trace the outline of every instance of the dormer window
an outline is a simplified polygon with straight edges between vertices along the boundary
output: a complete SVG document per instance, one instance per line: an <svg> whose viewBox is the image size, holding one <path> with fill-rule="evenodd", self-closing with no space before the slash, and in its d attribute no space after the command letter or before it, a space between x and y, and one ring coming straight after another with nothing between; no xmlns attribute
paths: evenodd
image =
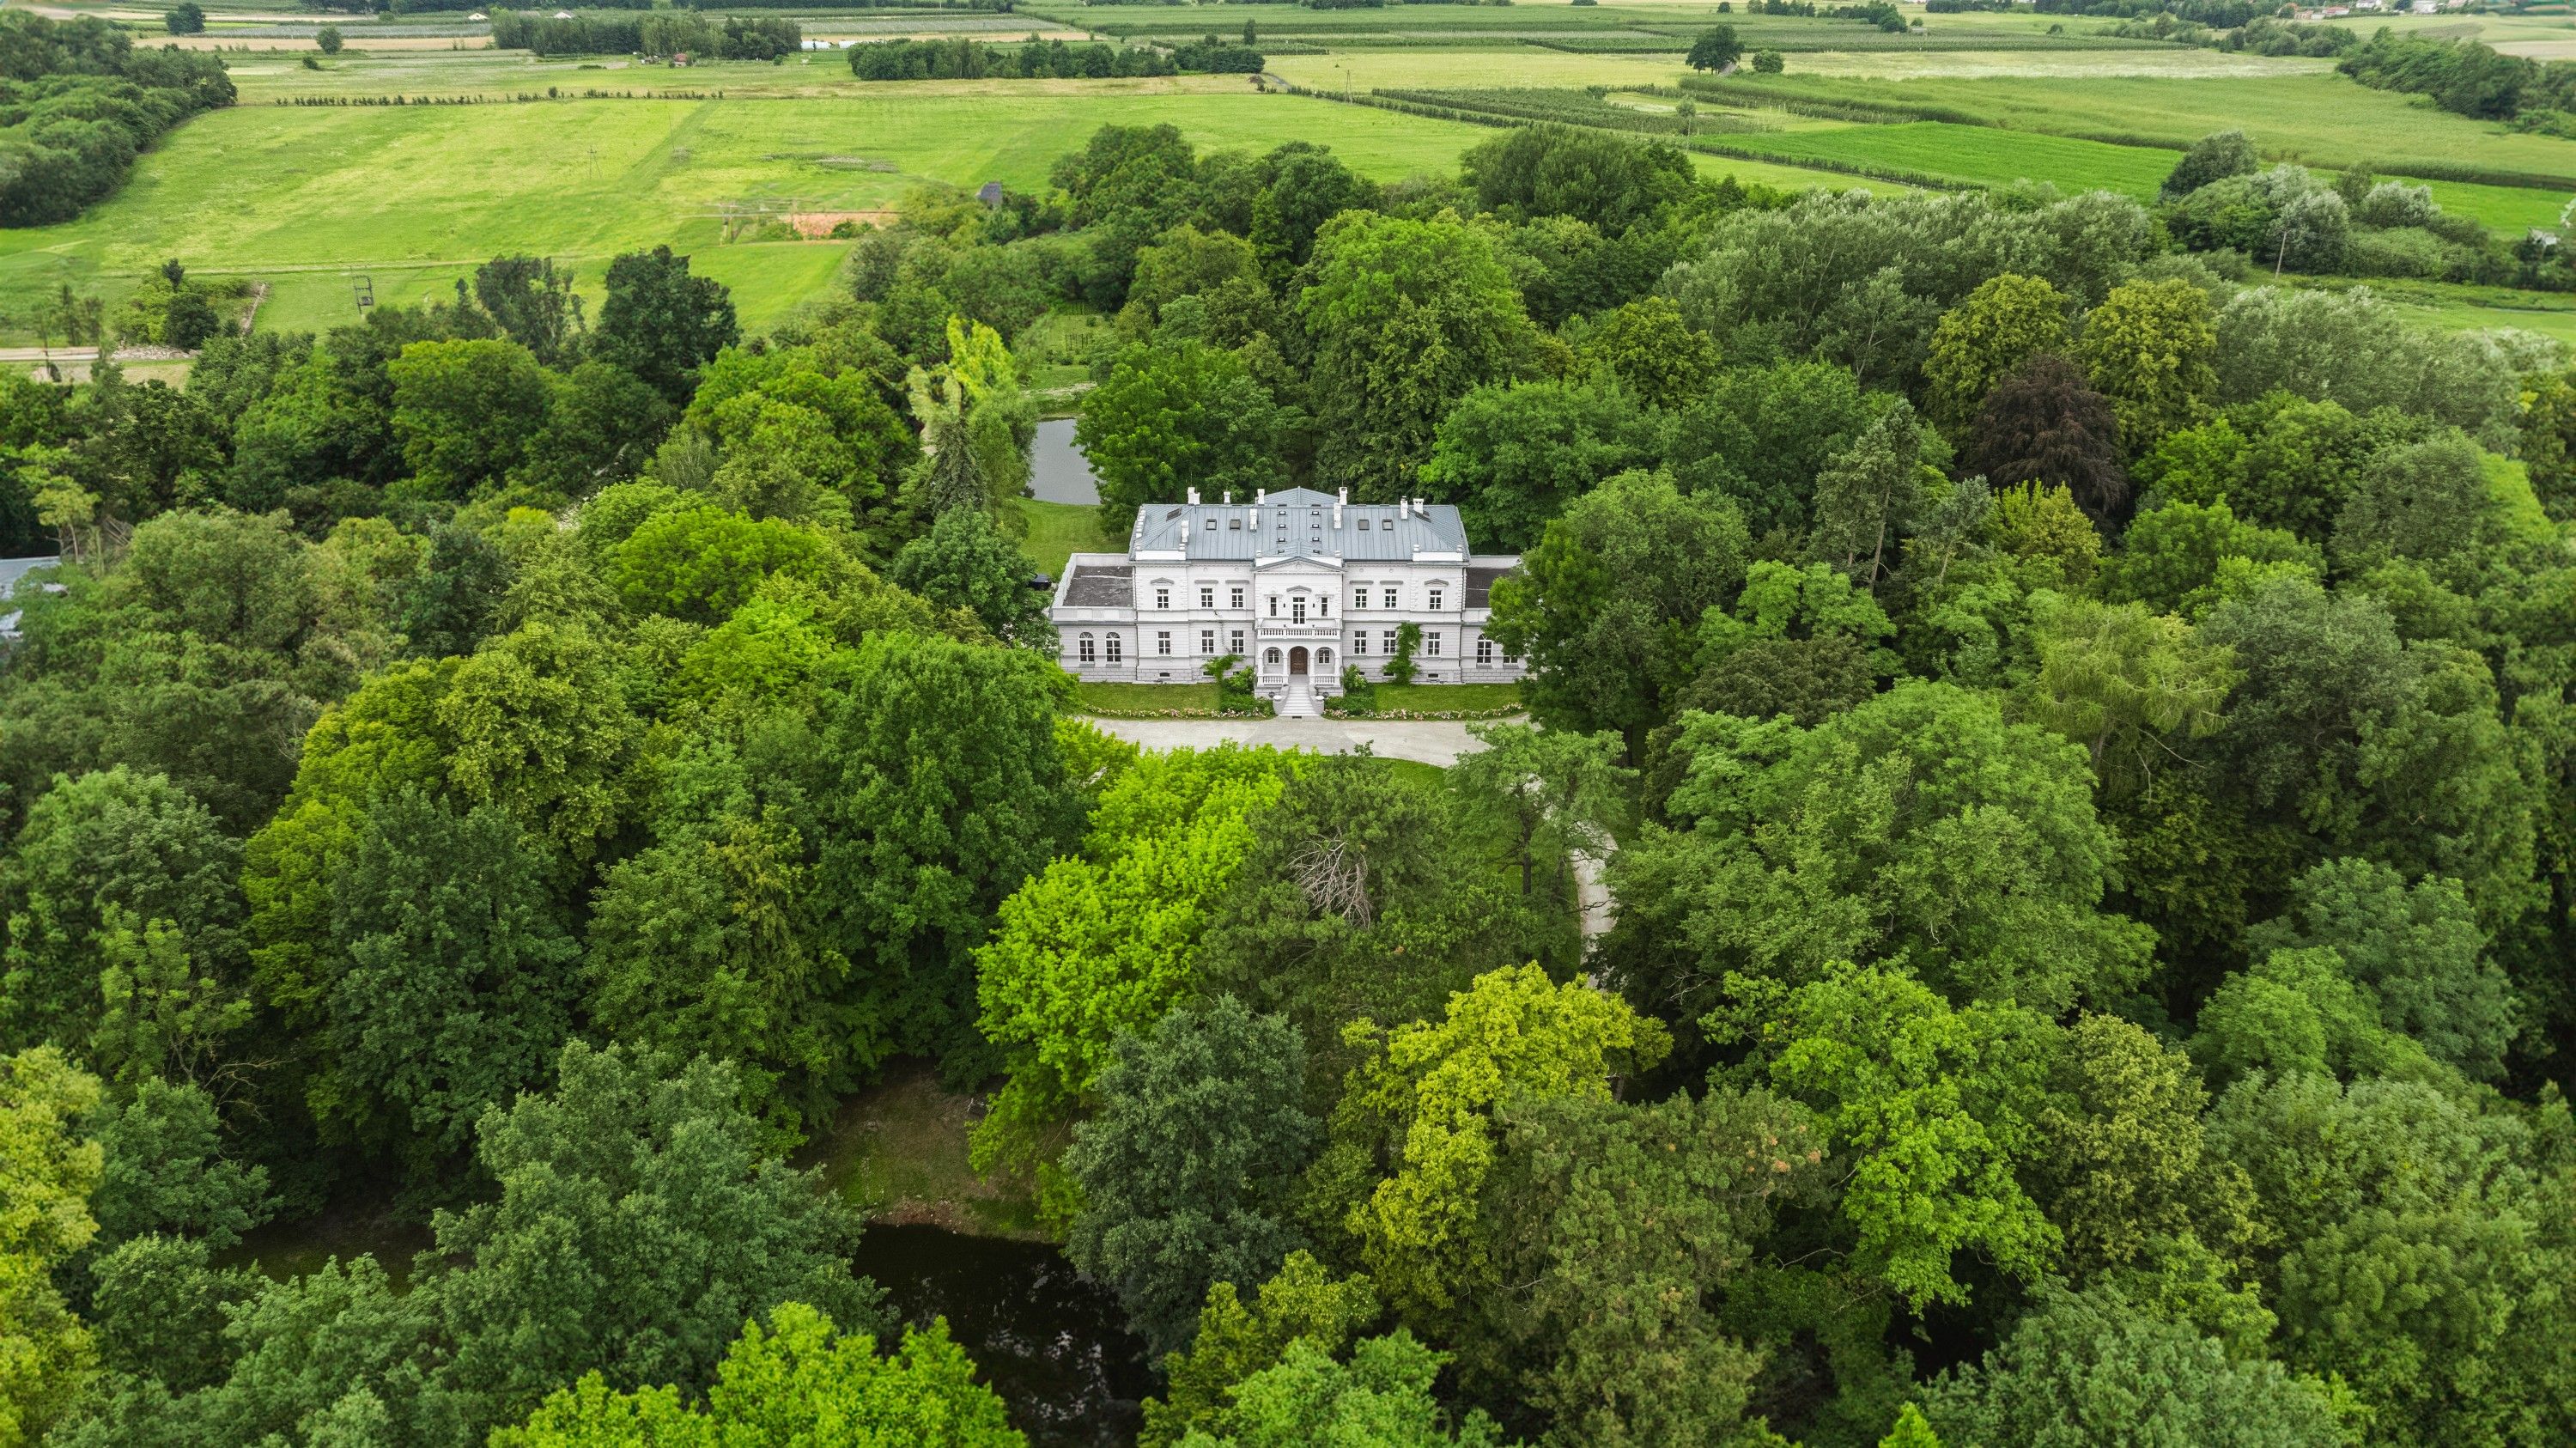
<svg viewBox="0 0 2576 1448"><path fill-rule="evenodd" d="M1368 519L1363 518L1358 520L1357 527L1358 531L1370 531L1370 523Z"/></svg>
<svg viewBox="0 0 2576 1448"><path fill-rule="evenodd" d="M1216 529L1216 522L1215 518L1211 517L1205 520L1205 531L1213 531Z"/></svg>
<svg viewBox="0 0 2576 1448"><path fill-rule="evenodd" d="M1243 527L1243 522L1241 518L1230 518L1227 523L1230 531L1240 531ZM1213 520L1211 520L1211 527L1213 527Z"/></svg>

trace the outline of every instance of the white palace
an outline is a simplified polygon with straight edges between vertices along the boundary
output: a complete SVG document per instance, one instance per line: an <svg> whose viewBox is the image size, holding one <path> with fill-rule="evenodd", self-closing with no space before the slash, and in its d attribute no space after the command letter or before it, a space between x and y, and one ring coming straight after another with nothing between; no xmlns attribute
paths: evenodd
<svg viewBox="0 0 2576 1448"><path fill-rule="evenodd" d="M1255 666L1258 692L1276 701L1283 716L1319 712L1319 698L1338 693L1345 664L1380 680L1407 622L1421 627L1414 679L1419 683L1504 682L1523 676L1523 660L1506 654L1485 633L1492 582L1517 566L1518 556L1471 555L1457 508L1413 499L1387 504L1350 504L1347 498L1303 488L1203 504L1194 488L1186 503L1140 509L1125 554L1073 554L1057 586L1052 611L1066 668L1087 681L1199 683L1207 660L1231 654Z"/></svg>

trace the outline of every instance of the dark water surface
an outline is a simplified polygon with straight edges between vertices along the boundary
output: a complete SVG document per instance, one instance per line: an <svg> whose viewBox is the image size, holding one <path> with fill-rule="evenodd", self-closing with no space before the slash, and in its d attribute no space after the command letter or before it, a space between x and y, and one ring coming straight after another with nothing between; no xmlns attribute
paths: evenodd
<svg viewBox="0 0 2576 1448"><path fill-rule="evenodd" d="M885 1288L892 1306L907 1323L926 1325L935 1315L947 1318L953 1337L972 1357L1035 1448L1111 1448L1132 1443L1140 1422L1138 1401L1154 1388L1141 1342L1127 1332L1116 1299L1104 1288L1083 1280L1056 1250L1046 1244L968 1236L931 1226L879 1225L866 1230L854 1265Z"/></svg>
<svg viewBox="0 0 2576 1448"><path fill-rule="evenodd" d="M1041 501L1075 504L1098 504L1099 494L1095 476L1086 456L1075 446L1076 419L1069 418L1043 420L1038 423L1031 458L1030 494Z"/></svg>

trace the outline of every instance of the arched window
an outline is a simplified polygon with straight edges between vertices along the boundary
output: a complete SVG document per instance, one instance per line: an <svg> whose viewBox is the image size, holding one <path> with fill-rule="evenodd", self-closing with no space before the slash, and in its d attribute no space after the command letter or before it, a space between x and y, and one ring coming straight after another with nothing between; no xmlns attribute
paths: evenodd
<svg viewBox="0 0 2576 1448"><path fill-rule="evenodd" d="M1094 636L1087 632L1079 635L1078 646L1079 661L1084 665L1092 665L1096 658L1096 646Z"/></svg>
<svg viewBox="0 0 2576 1448"><path fill-rule="evenodd" d="M1328 647L1317 649L1316 660L1319 666L1329 666L1332 662L1332 650Z"/></svg>
<svg viewBox="0 0 2576 1448"><path fill-rule="evenodd" d="M1106 637L1106 659L1109 664L1121 663L1123 652L1122 635L1112 634Z"/></svg>
<svg viewBox="0 0 2576 1448"><path fill-rule="evenodd" d="M1275 647L1267 649L1265 662L1271 665L1275 666L1281 663L1282 659L1281 651Z"/></svg>

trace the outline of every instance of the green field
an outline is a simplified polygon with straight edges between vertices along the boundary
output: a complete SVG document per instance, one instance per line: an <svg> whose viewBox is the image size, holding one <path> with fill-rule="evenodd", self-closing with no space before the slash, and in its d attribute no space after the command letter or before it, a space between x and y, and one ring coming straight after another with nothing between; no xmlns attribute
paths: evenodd
<svg viewBox="0 0 2576 1448"><path fill-rule="evenodd" d="M1103 124L1175 124L1199 146L1265 149L1292 137L1322 143L1360 171L1384 179L1450 171L1462 150L1493 137L1488 128L1256 90L1235 82L994 82L873 86L849 94L800 100L593 100L416 107L240 106L189 121L140 162L121 192L72 223L0 233L0 340L33 340L26 318L64 282L116 304L141 275L171 256L206 274L251 274L276 287L262 326L301 325L342 312L351 272L374 276L381 296L446 292L456 277L491 255L519 251L557 256L593 279L616 252L667 241L734 288L747 326L771 324L828 279L842 249L830 244L723 245L712 209L729 201L798 199L809 210L887 207L924 182L1042 188L1051 162ZM1700 158L1702 169L1785 187L1852 182L1791 167Z"/></svg>
<svg viewBox="0 0 2576 1448"><path fill-rule="evenodd" d="M1717 90L1731 105L1760 100L1914 108L1943 113L1922 118L1964 120L2043 134L2139 141L2178 149L2211 132L2235 126L2247 130L2267 157L2333 167L2364 163L2391 173L2431 176L2495 173L2551 179L2576 191L2576 144L2455 116L2409 96L2368 89L2329 71L2229 78L2112 76L1866 80L1800 75L1730 79Z"/></svg>

